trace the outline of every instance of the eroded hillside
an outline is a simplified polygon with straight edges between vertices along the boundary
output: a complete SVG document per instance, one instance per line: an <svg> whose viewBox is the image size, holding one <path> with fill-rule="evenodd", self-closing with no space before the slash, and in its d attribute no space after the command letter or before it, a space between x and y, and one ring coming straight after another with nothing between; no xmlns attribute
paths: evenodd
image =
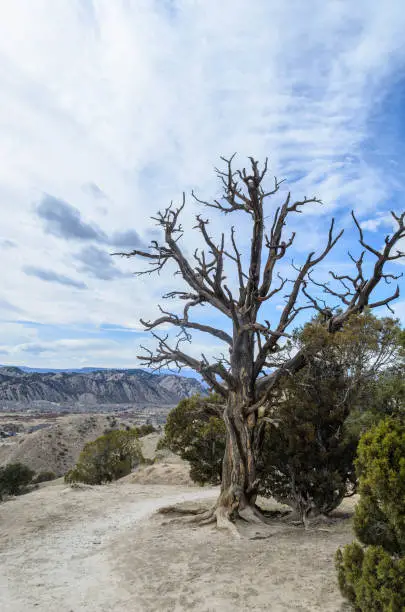
<svg viewBox="0 0 405 612"><path fill-rule="evenodd" d="M73 406L77 404L95 405L116 404L131 404L143 406L154 404L175 405L183 398L198 393L204 393L201 385L196 379L172 375L164 375L152 374L141 369L127 370L104 370L78 373L74 372L26 372L16 367L2 367L0 371L0 402L17 402L28 405L34 402L68 403Z"/></svg>

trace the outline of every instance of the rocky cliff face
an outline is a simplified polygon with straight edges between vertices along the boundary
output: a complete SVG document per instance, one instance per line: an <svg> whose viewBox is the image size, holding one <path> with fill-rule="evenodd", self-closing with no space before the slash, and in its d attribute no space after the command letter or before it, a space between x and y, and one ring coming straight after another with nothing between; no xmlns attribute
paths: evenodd
<svg viewBox="0 0 405 612"><path fill-rule="evenodd" d="M143 405L158 404L173 405L179 402L182 398L190 396L198 392L203 393L203 388L197 380L180 376L151 374L140 369L130 370L106 370L78 373L56 372L41 373L33 372L25 372L15 367L2 367L0 371L0 401L9 401L29 404L35 401L42 401L59 403L112 404L130 404Z"/></svg>

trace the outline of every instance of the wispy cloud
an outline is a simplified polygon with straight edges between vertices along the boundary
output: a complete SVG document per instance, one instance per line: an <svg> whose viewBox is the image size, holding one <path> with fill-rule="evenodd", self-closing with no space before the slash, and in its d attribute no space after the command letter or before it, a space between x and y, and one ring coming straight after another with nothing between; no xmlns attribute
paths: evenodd
<svg viewBox="0 0 405 612"><path fill-rule="evenodd" d="M382 227L388 227L389 229L393 227L393 219L391 215L386 213L378 213L375 217L363 220L361 223L361 228L368 231L375 232Z"/></svg>
<svg viewBox="0 0 405 612"><path fill-rule="evenodd" d="M143 242L138 234L135 230L125 230L127 231L118 232L114 233L109 240L110 244L114 246L128 249L132 250L139 247L144 246Z"/></svg>
<svg viewBox="0 0 405 612"><path fill-rule="evenodd" d="M79 210L70 204L60 199L50 195L45 194L40 203L36 208L36 213L43 223L45 232L67 240L75 240L85 242L96 242L96 243L128 248L134 248L142 245L142 241L136 230L115 231L110 237L94 223L84 221Z"/></svg>
<svg viewBox="0 0 405 612"><path fill-rule="evenodd" d="M23 358L27 354L37 356L50 355L54 356L58 355L64 359L64 355L71 355L84 350L90 350L97 353L99 357L118 348L117 343L112 340L85 338L87 339L64 338L59 340L51 342L46 342L42 341L36 342L30 342L18 345L10 349L3 347L4 352L8 354L11 359L22 354Z"/></svg>
<svg viewBox="0 0 405 612"><path fill-rule="evenodd" d="M33 276L41 280L61 284L67 286L73 287L79 289L86 289L87 285L81 281L77 281L69 277L62 274L57 273L52 270L33 267L34 266L24 266L23 269L24 273L30 276Z"/></svg>
<svg viewBox="0 0 405 612"><path fill-rule="evenodd" d="M4 238L0 238L0 248L9 249L16 248L17 246L17 245L14 241Z"/></svg>
<svg viewBox="0 0 405 612"><path fill-rule="evenodd" d="M93 196L94 198L99 199L107 199L106 195L98 185L92 182L88 182L83 185L83 191Z"/></svg>
<svg viewBox="0 0 405 612"><path fill-rule="evenodd" d="M118 343L113 341L87 338L88 339L77 339L69 338L67 339L63 339L52 342L32 342L16 346L16 351L21 351L33 353L48 352L55 352L59 350L68 351L73 351L84 348L101 349L110 348Z"/></svg>
<svg viewBox="0 0 405 612"><path fill-rule="evenodd" d="M1 311L5 312L4 311L8 313L22 313L25 311L6 299L2 298L0 300L0 313Z"/></svg>
<svg viewBox="0 0 405 612"><path fill-rule="evenodd" d="M117 268L111 256L103 250L94 246L88 246L83 249L76 257L82 264L80 268L83 271L100 280L111 280L124 277L125 275L121 270Z"/></svg>
<svg viewBox="0 0 405 612"><path fill-rule="evenodd" d="M82 220L80 211L66 202L49 194L45 194L36 211L39 217L43 220L45 231L58 237L84 241L94 241L103 243L107 242L107 237L100 229L93 225Z"/></svg>
<svg viewBox="0 0 405 612"><path fill-rule="evenodd" d="M53 323L100 325L104 320L124 327L154 315L158 295L180 279L170 277L131 279L131 272L140 268L138 262L110 259L110 251L138 248L154 228L148 217L194 187L205 198L215 197L218 187L211 169L220 156L238 151L241 164L249 154L261 158L270 155L271 172L287 179L297 197L317 193L326 203L296 223L302 237L292 255L299 260L309 243L318 248L325 225L325 216L335 213L339 225L347 227L345 246L333 257L337 266L355 239L349 228L348 210L355 207L366 231L373 231L376 242L382 243L383 220L388 208L400 209L404 181L401 172L405 134L398 111L391 111L390 103L401 84L405 66L405 13L402 0L345 2L338 1L214 0L144 0L43 1L15 0L0 10L1 139L0 192L3 240L18 244L18 249L3 246L0 279L5 300L27 310L31 320ZM23 274L26 268L49 271L69 282L71 269L85 273L89 291L67 292L60 280L41 284L41 276ZM184 212L184 246L190 254L198 244L190 230L198 207L190 202ZM238 231L244 247L249 246L250 235L243 226ZM229 219L218 218L212 230L228 229ZM37 215L32 212L33 202L37 202Z"/></svg>

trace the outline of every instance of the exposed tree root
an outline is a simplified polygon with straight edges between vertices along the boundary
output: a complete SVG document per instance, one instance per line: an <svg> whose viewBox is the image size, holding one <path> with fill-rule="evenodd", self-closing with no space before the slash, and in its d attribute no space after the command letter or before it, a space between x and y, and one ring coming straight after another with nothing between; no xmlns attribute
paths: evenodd
<svg viewBox="0 0 405 612"><path fill-rule="evenodd" d="M311 517L311 515L307 516L304 515L302 522L306 530L310 530L310 529L318 531L324 531L328 532L330 530L320 528L316 529L319 524L323 524L330 525L332 522L330 518L326 515L322 514L317 514Z"/></svg>
<svg viewBox="0 0 405 612"><path fill-rule="evenodd" d="M217 522L217 520L215 514L212 514L212 515L202 520L198 521L198 524L201 526L213 524Z"/></svg>
<svg viewBox="0 0 405 612"><path fill-rule="evenodd" d="M218 503L209 509L199 508L189 508L175 505L164 507L158 510L158 513L166 515L173 515L171 522L179 522L201 526L212 525L216 524L218 529L228 531L236 538L240 539L242 536L238 529L234 519L240 518L244 523L261 526L270 524L270 520L263 514L259 508L254 505L249 505L240 510L226 505L222 505ZM260 538L267 537L271 537L261 535Z"/></svg>
<svg viewBox="0 0 405 612"><path fill-rule="evenodd" d="M173 523L177 523L196 524L200 526L213 524L217 521L215 514L215 507L208 510L204 509L190 509L174 506L170 506L161 509L157 512L166 515L174 515L170 522Z"/></svg>
<svg viewBox="0 0 405 612"><path fill-rule="evenodd" d="M235 538L240 538L241 536L231 518L231 512L227 507L219 505L214 506L208 510L195 508L186 508L174 505L161 508L158 511L159 514L170 515L174 515L172 522L185 522L188 524L195 524L202 526L216 524L217 528L222 530L226 530L232 534Z"/></svg>
<svg viewBox="0 0 405 612"><path fill-rule="evenodd" d="M270 512L268 517L257 505L248 505L241 509L234 508L235 504L227 505L221 504L219 499L216 504L209 509L203 508L189 508L179 505L167 506L159 509L157 513L165 515L174 515L170 522L175 523L179 522L201 526L216 525L218 529L225 530L231 533L234 537L239 539L244 536L239 532L234 520L239 518L245 523L260 526L269 525L272 523L271 518L278 518L282 520L286 519L291 526L304 528L309 531L330 532L325 528L321 528L318 524L330 524L332 519L322 514L312 517L304 515L301 519L296 513L276 511ZM257 533L252 539L262 539L273 536L273 534L266 535Z"/></svg>
<svg viewBox="0 0 405 612"><path fill-rule="evenodd" d="M267 524L267 520L263 513L255 506L250 505L238 511L238 516L248 523L259 524Z"/></svg>
<svg viewBox="0 0 405 612"><path fill-rule="evenodd" d="M172 506L166 506L161 508L156 511L160 514L167 514L196 515L200 515L206 513L206 509L202 508L187 508L177 505Z"/></svg>
<svg viewBox="0 0 405 612"><path fill-rule="evenodd" d="M230 515L229 511L226 507L222 506L218 506L215 511L215 517L218 529L228 530L235 538L240 539L241 535L237 529L235 524L230 520Z"/></svg>
<svg viewBox="0 0 405 612"><path fill-rule="evenodd" d="M197 514L189 519L188 522L197 524L201 525L205 525L210 524L215 522L215 506L213 507L207 511L203 511L202 513Z"/></svg>

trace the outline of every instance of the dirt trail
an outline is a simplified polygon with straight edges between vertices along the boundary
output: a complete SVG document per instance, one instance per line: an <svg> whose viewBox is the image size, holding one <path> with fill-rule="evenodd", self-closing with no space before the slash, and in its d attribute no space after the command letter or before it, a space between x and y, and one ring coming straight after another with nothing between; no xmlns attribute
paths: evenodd
<svg viewBox="0 0 405 612"><path fill-rule="evenodd" d="M0 609L4 612L28 612L32 610L67 612L138 609L126 591L118 576L114 576L108 560L108 552L113 540L124 534L127 540L133 540L133 546L136 551L136 528L141 520L153 514L160 507L179 502L214 497L217 492L213 489L189 489L177 487L127 485L123 486L114 485L73 489L64 485L55 485L12 500L0 506ZM128 608L123 606L128 599Z"/></svg>
<svg viewBox="0 0 405 612"><path fill-rule="evenodd" d="M202 500L205 505L218 494L216 490L167 485L146 485L118 482L111 485L73 489L59 482L0 505L0 611L5 612L180 612L340 612L343 602L337 587L334 560L335 549L353 539L350 519L354 502L347 499L327 530L303 530L276 519L260 534L241 524L240 528L246 537L237 541L212 527L193 527L182 522L170 522L166 516L153 514L159 507L183 501Z"/></svg>

